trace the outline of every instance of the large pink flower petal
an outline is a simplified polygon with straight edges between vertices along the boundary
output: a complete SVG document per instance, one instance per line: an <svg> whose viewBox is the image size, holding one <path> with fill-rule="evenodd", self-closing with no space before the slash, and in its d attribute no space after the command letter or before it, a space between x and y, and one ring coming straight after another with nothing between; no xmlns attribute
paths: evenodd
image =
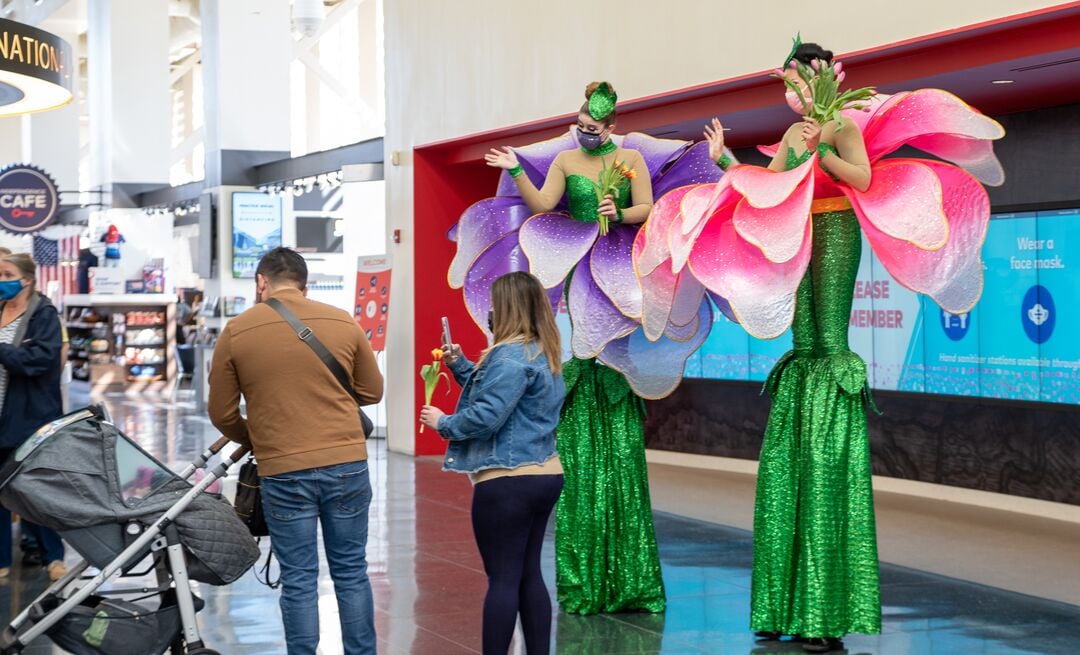
<svg viewBox="0 0 1080 655"><path fill-rule="evenodd" d="M638 328L638 322L626 316L611 303L596 283L590 265L589 258L583 258L576 268L570 282L568 298L569 311L572 318L572 349L575 356L584 359L596 357L611 341L626 336Z"/></svg>
<svg viewBox="0 0 1080 655"><path fill-rule="evenodd" d="M649 275L639 276L638 281L642 290L642 313L641 322L646 336L651 340L657 340L662 336L668 325L674 300L679 275L673 273L669 265L662 265L656 267Z"/></svg>
<svg viewBox="0 0 1080 655"><path fill-rule="evenodd" d="M698 312L698 307L704 299L706 291L704 285L694 277L689 270L683 270L677 276L668 322L669 326L685 326L692 322Z"/></svg>
<svg viewBox="0 0 1080 655"><path fill-rule="evenodd" d="M810 174L817 159L816 154L796 168L781 173L766 168L750 165L741 165L730 170L724 178L730 178L732 187L745 197L749 204L757 208L767 208L776 206L788 199Z"/></svg>
<svg viewBox="0 0 1080 655"><path fill-rule="evenodd" d="M457 243L457 248L448 272L448 283L451 288L459 288L463 286L467 272L481 254L506 235L520 228L531 213L521 200L516 198L496 197L479 201L467 209L462 215L453 234L454 239Z"/></svg>
<svg viewBox="0 0 1080 655"><path fill-rule="evenodd" d="M745 199L738 203L734 212L734 226L739 235L747 241L760 248L769 260L778 263L789 261L800 251L805 234L806 224L809 220L814 187L813 176L806 176L786 200L774 206L763 208L754 207Z"/></svg>
<svg viewBox="0 0 1080 655"><path fill-rule="evenodd" d="M668 246L671 256L671 263L673 271L682 271L695 241L707 223L719 216L729 217L741 196L726 182L731 178L725 177L717 185L704 185L694 188L684 196L679 216L668 232Z"/></svg>
<svg viewBox="0 0 1080 655"><path fill-rule="evenodd" d="M637 234L634 251L634 266L638 275L648 275L658 266L670 258L668 250L668 233L678 216L681 206L682 198L697 186L684 186L673 190L659 198L654 204L646 221Z"/></svg>
<svg viewBox="0 0 1080 655"><path fill-rule="evenodd" d="M1004 171L993 150L993 143L987 140L936 134L917 137L908 141L909 145L961 166L984 184L991 186L1001 186L1005 180Z"/></svg>
<svg viewBox="0 0 1080 655"><path fill-rule="evenodd" d="M595 282L620 312L629 317L640 319L642 304L642 292L635 275L632 254L635 237L640 230L636 226L622 225L611 226L608 234L598 237L590 255L590 264Z"/></svg>
<svg viewBox="0 0 1080 655"><path fill-rule="evenodd" d="M870 159L874 161L916 138L933 134L987 140L1001 139L1004 135L1004 130L1000 124L979 112L956 96L940 89L920 89L913 92L897 95L887 100L866 125L864 137Z"/></svg>
<svg viewBox="0 0 1080 655"><path fill-rule="evenodd" d="M851 198L861 225L876 255L892 276L902 285L916 292L928 295L947 311L957 313L969 312L979 300L983 286L981 251L988 225L990 206L986 191L977 180L965 171L945 162L922 161L938 176L943 193L943 207L949 226L948 238L943 248L935 250L925 250L907 241L894 238L881 230L863 214L857 192L845 189Z"/></svg>
<svg viewBox="0 0 1080 655"><path fill-rule="evenodd" d="M627 336L611 342L598 357L602 363L623 373L635 394L646 399L657 399L665 397L675 390L681 381L686 361L703 343L712 328L712 310L709 302L702 302L699 307L699 313L693 322L699 329L685 341L677 341L664 337L656 341L650 341L640 329Z"/></svg>
<svg viewBox="0 0 1080 655"><path fill-rule="evenodd" d="M736 231L732 221L712 220L701 234L689 259L689 270L711 291L727 300L739 321L750 334L758 338L767 339L778 337L790 326L794 315L795 293L809 263L812 249L812 222L807 220L802 248L796 256L784 263L775 263L768 260L760 249L742 239Z"/></svg>
<svg viewBox="0 0 1080 655"><path fill-rule="evenodd" d="M852 190L850 195L863 217L888 236L909 242L925 250L934 250L942 247L948 238L949 232L948 224L942 203L942 185L934 169L925 164L929 161L897 158L879 162L873 165L871 184L865 193Z"/></svg>
<svg viewBox="0 0 1080 655"><path fill-rule="evenodd" d="M545 288L551 288L562 282L578 262L587 254L594 243L599 232L598 223L577 221L562 213L541 213L530 218L522 225L519 235L520 244L530 263L530 270L541 282Z"/></svg>

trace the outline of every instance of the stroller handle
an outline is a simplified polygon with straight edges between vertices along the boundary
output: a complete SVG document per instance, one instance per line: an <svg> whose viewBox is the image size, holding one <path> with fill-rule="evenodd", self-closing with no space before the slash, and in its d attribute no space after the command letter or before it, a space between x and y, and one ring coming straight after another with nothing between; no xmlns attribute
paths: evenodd
<svg viewBox="0 0 1080 655"><path fill-rule="evenodd" d="M217 454L231 442L226 436L221 436L216 442L210 446L209 451L212 456Z"/></svg>

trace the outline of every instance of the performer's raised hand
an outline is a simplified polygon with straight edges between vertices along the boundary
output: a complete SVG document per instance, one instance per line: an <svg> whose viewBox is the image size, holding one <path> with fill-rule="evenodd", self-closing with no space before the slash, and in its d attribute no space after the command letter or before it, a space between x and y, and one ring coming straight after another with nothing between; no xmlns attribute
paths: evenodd
<svg viewBox="0 0 1080 655"><path fill-rule="evenodd" d="M710 124L704 125L704 136L709 145L708 146L710 159L713 161L719 160L724 153L724 129L721 123L717 118L713 118Z"/></svg>
<svg viewBox="0 0 1080 655"><path fill-rule="evenodd" d="M485 160L488 166L509 170L519 165L516 155L510 147L504 147L500 149L496 148L491 149L485 156Z"/></svg>
<svg viewBox="0 0 1080 655"><path fill-rule="evenodd" d="M822 127L817 120L807 116L803 120L803 124L801 130L801 135L806 145L807 150L815 150L821 139Z"/></svg>

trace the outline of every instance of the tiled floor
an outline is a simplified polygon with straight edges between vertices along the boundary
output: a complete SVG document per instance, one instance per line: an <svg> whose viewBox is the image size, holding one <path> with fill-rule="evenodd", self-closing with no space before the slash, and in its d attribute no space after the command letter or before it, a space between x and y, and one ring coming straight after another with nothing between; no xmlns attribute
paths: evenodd
<svg viewBox="0 0 1080 655"><path fill-rule="evenodd" d="M373 497L368 555L376 602L380 653L446 655L479 653L479 610L486 584L472 538L468 513L470 486L462 476L441 473L437 461L387 454L382 440L371 446ZM627 614L584 617L557 614L554 627L556 652L577 654L682 653L798 653L802 649L796 644L756 644L747 630L751 544L748 532L659 513L655 518L670 606L664 615ZM1080 607L1051 602L883 564L884 633L877 636L852 636L845 640L849 653L892 655L1069 654L1080 652ZM275 595L249 576L228 587L199 586L197 591L208 603L199 618L208 646L228 655L273 655L285 653ZM210 425L186 406L155 405L116 397L108 402L118 425L157 457L173 465L184 464L217 436ZM17 572L0 587L0 612L12 616L42 588L44 575L38 570ZM323 654L339 653L333 590L324 565L321 583ZM37 655L63 652L44 642L25 651ZM553 581L550 541L544 557L549 587Z"/></svg>

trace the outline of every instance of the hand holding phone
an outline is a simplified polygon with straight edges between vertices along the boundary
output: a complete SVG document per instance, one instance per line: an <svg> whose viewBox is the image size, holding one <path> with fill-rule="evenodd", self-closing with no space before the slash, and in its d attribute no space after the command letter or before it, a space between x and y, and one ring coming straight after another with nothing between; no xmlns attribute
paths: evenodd
<svg viewBox="0 0 1080 655"><path fill-rule="evenodd" d="M442 343L446 345L452 344L450 329L448 319L445 315L441 318L442 332Z"/></svg>

